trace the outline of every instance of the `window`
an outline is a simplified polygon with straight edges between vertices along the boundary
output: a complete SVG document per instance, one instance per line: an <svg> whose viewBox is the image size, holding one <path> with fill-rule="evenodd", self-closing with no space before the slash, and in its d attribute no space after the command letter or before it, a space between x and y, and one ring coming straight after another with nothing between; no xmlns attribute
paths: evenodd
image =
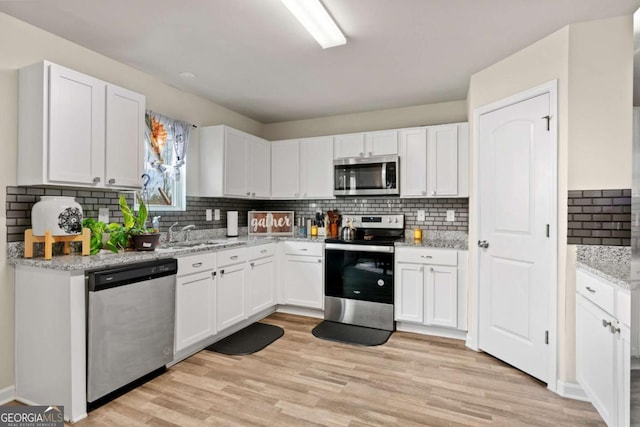
<svg viewBox="0 0 640 427"><path fill-rule="evenodd" d="M144 157L145 163L144 188L140 195L148 206L149 211L182 211L186 209L186 155L191 124L159 115L148 110L146 114L145 150ZM138 201L136 196L136 209Z"/></svg>

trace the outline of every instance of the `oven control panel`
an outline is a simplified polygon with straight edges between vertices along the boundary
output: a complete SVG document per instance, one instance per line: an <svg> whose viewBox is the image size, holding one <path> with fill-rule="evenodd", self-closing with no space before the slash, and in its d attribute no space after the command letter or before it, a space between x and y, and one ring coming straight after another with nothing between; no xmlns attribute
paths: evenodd
<svg viewBox="0 0 640 427"><path fill-rule="evenodd" d="M348 226L351 221L356 228L371 228L394 229L404 229L404 214L394 215L370 214L343 214L342 219L342 227Z"/></svg>

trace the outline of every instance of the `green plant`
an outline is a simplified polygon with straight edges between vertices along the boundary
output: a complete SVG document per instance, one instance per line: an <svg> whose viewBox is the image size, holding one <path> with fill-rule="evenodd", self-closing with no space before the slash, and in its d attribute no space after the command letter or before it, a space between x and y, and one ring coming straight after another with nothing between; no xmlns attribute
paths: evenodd
<svg viewBox="0 0 640 427"><path fill-rule="evenodd" d="M107 230L107 226L104 222L100 221L90 218L85 218L82 224L83 228L87 228L91 231L90 244L90 254L93 255L97 254L103 247L103 235Z"/></svg>
<svg viewBox="0 0 640 427"><path fill-rule="evenodd" d="M106 226L106 230L109 234L109 238L106 244L107 248L113 252L118 252L130 246L131 236L136 235L154 233L153 228L144 227L148 217L148 212L145 203L141 200L137 214L129 207L123 194L121 195L119 201L120 209L123 215L123 224L111 223Z"/></svg>

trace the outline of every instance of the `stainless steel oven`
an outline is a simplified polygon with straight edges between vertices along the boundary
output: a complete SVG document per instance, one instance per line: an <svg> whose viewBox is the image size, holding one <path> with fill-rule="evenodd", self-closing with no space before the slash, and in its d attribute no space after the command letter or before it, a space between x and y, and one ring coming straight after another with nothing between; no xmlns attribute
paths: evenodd
<svg viewBox="0 0 640 427"><path fill-rule="evenodd" d="M404 221L402 215L348 215L343 218L343 224L350 220L357 226L356 238L352 240L327 239L325 245L325 320L392 331L395 329L394 314L394 242L404 236Z"/></svg>
<svg viewBox="0 0 640 427"><path fill-rule="evenodd" d="M334 160L334 195L339 196L362 195L399 195L399 156L375 156L366 158L350 158Z"/></svg>

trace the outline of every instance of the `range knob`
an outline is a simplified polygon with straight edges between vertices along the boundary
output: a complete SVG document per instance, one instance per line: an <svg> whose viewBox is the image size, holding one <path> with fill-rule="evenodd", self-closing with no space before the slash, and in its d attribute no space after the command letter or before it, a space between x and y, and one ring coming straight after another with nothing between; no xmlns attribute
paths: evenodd
<svg viewBox="0 0 640 427"><path fill-rule="evenodd" d="M392 222L392 219L391 218L387 218L387 222L390 223Z"/></svg>

